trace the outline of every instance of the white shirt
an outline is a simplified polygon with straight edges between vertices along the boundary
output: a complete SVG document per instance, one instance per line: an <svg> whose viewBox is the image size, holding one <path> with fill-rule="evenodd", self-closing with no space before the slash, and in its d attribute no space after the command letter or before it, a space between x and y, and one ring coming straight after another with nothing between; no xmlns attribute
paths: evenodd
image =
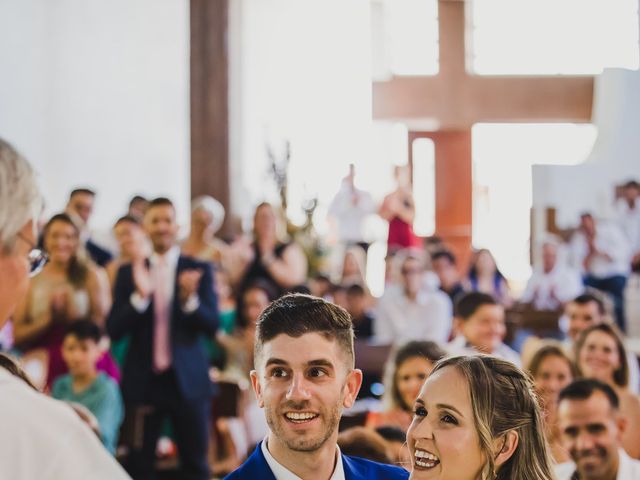
<svg viewBox="0 0 640 480"><path fill-rule="evenodd" d="M329 214L336 218L337 222L339 239L344 242L363 242L365 238L364 227L364 222L367 216L375 212L376 206L371 195L367 192L356 188L353 190L347 181L343 181L340 189L332 201L329 207ZM354 205L353 198L354 194L357 198L357 201Z"/></svg>
<svg viewBox="0 0 640 480"><path fill-rule="evenodd" d="M570 248L573 266L582 272L590 274L597 278L606 278L619 275L627 276L630 270L630 263L631 255L629 242L618 226L614 224L597 223L595 241L595 245L598 250L609 255L611 260L602 255L598 255L592 259L588 272L585 272L583 261L588 253L588 244L585 236L583 232L579 231L574 234L570 243Z"/></svg>
<svg viewBox="0 0 640 480"><path fill-rule="evenodd" d="M619 199L616 205L616 214L618 223L625 234L630 243L633 253L640 251L640 204L636 203L635 207L631 209L625 199Z"/></svg>
<svg viewBox="0 0 640 480"><path fill-rule="evenodd" d="M420 291L414 302L406 296L402 287L398 285L389 285L379 301L374 321L375 342L381 344L403 344L412 340L431 340L443 345L448 341L452 326L452 306L451 301L447 295L440 291Z"/></svg>
<svg viewBox="0 0 640 480"><path fill-rule="evenodd" d="M579 272L573 269L561 266L557 264L550 272L546 273L541 268L535 270L528 281L520 300L525 303L533 302L534 308L538 310L556 310L563 305L558 302L566 303L582 293L584 289Z"/></svg>
<svg viewBox="0 0 640 480"><path fill-rule="evenodd" d="M276 479L277 480L304 480L299 477L283 466L271 455L268 449L267 444L268 436L261 444L261 450L267 463ZM345 480L345 476L343 466L341 454L339 447L336 444L336 465L330 480Z"/></svg>
<svg viewBox="0 0 640 480"><path fill-rule="evenodd" d="M2 368L0 368L0 423L2 430L0 437L0 478L9 480L122 480L130 478L103 446L98 438L68 405L37 392Z"/></svg>
<svg viewBox="0 0 640 480"><path fill-rule="evenodd" d="M449 356L468 355L477 355L481 353L472 346L468 344L466 339L463 335L459 335L446 345L446 350ZM521 368L521 362L520 355L514 350L502 342L490 355L505 360L509 361Z"/></svg>
<svg viewBox="0 0 640 480"><path fill-rule="evenodd" d="M619 449L619 466L616 480L636 480L640 479L640 461L630 458L624 450ZM556 465L555 472L558 480L570 480L576 469L576 465L572 462L568 462Z"/></svg>

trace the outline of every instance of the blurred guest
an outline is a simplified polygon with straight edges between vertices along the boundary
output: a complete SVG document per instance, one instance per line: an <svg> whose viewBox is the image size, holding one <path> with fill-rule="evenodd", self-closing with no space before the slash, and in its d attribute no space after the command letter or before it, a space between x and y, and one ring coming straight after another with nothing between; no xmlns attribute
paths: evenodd
<svg viewBox="0 0 640 480"><path fill-rule="evenodd" d="M349 175L342 180L340 189L332 201L329 207L329 214L336 220L338 229L338 240L345 246L359 245L366 252L369 246L365 234L365 222L368 216L376 212L376 206L370 193L360 189L355 186L355 165L349 164Z"/></svg>
<svg viewBox="0 0 640 480"><path fill-rule="evenodd" d="M268 203L261 203L256 209L254 217L254 236L252 244L242 240L233 247L239 257L239 264L233 269L232 276L238 286L237 292L241 293L247 286L256 280L262 279L272 284L278 295L298 285L303 284L306 279L307 269L307 260L301 247L293 242L284 242L278 239L277 217L273 207Z"/></svg>
<svg viewBox="0 0 640 480"><path fill-rule="evenodd" d="M595 379L607 384L615 391L620 400L620 413L627 419L628 427L622 437L622 446L632 458L640 458L640 399L628 389L629 373L626 350L620 337L612 325L604 324L599 324L591 327L582 332L575 345L575 357L579 373L583 378Z"/></svg>
<svg viewBox="0 0 640 480"><path fill-rule="evenodd" d="M134 216L125 216L118 219L113 228L115 237L119 246L119 256L113 259L105 268L111 288L115 287L116 276L120 267L124 264L146 258L149 252L148 240L140 223Z"/></svg>
<svg viewBox="0 0 640 480"><path fill-rule="evenodd" d="M210 474L207 459L208 430L211 398L213 392L206 359L200 341L201 335L214 335L218 325L217 301L210 265L181 255L177 240L178 227L174 205L168 198L157 198L151 202L144 217L144 226L153 246L153 252L149 259L122 266L117 276L113 306L107 322L108 331L115 341L130 335L130 343L123 369L122 392L127 409L134 415L144 415L140 435L143 440L140 445L132 446L127 461L129 470L135 478L153 478L156 447L162 421L168 416L171 420L180 458L179 478L209 480Z"/></svg>
<svg viewBox="0 0 640 480"><path fill-rule="evenodd" d="M369 301L367 293L361 284L353 284L346 288L347 305L346 309L351 316L354 327L354 332L356 340L365 340L370 339L373 335L373 329L374 317L368 308Z"/></svg>
<svg viewBox="0 0 640 480"><path fill-rule="evenodd" d="M309 286L312 295L327 300L331 300L331 292L332 284L330 279L327 275L323 274L315 274L309 281Z"/></svg>
<svg viewBox="0 0 640 480"><path fill-rule="evenodd" d="M462 294L464 290L456 264L456 258L449 250L438 250L433 253L431 257L431 265L433 270L438 276L440 283L440 289L449 296L454 305L458 296Z"/></svg>
<svg viewBox="0 0 640 480"><path fill-rule="evenodd" d="M85 247L87 251L95 263L103 267L107 265L112 258L112 254L92 240L89 225L90 218L93 212L96 193L88 188L80 188L72 191L65 209L65 212L75 224L79 230L81 244Z"/></svg>
<svg viewBox="0 0 640 480"><path fill-rule="evenodd" d="M504 307L497 302L493 297L487 294L478 292L469 292L457 300L455 311L455 320L457 336L447 345L448 353L452 355L470 355L481 353L492 355L510 361L519 367L521 363L519 354L503 343L506 331Z"/></svg>
<svg viewBox="0 0 640 480"><path fill-rule="evenodd" d="M388 464L392 463L391 459L387 456L388 446L384 439L375 431L371 429L363 427L353 427L339 433L337 441L338 445L342 454L362 458L380 463L384 463Z"/></svg>
<svg viewBox="0 0 640 480"><path fill-rule="evenodd" d="M189 237L182 243L182 254L204 261L210 262L217 266L221 265L227 246L224 242L215 236L224 222L225 210L221 203L212 197L208 196L200 196L193 200L191 206L191 226Z"/></svg>
<svg viewBox="0 0 640 480"><path fill-rule="evenodd" d="M347 288L342 285L335 284L331 286L330 294L331 302L345 309L345 311L348 307Z"/></svg>
<svg viewBox="0 0 640 480"><path fill-rule="evenodd" d="M535 354L530 362L529 369L534 382L537 393L539 394L545 420L546 437L551 449L551 452L556 463L561 463L569 460L569 455L562 445L557 416L558 398L560 391L572 382L577 375L576 369L570 358L566 354L560 345L548 344L541 347Z"/></svg>
<svg viewBox="0 0 640 480"><path fill-rule="evenodd" d="M396 166L394 170L394 174L397 186L395 190L387 195L384 199L378 213L385 220L389 222L388 238L387 243L387 250L391 252L407 248L420 248L421 245L413 230L413 224L415 217L415 206L412 191L409 168L406 166Z"/></svg>
<svg viewBox="0 0 640 480"><path fill-rule="evenodd" d="M128 208L127 215L132 217L136 219L140 223L142 223L146 211L149 205L149 201L144 197L139 195L135 195L135 196L131 198Z"/></svg>
<svg viewBox="0 0 640 480"><path fill-rule="evenodd" d="M347 249L344 255L340 283L346 286L356 284L366 287L366 252L359 246L354 246Z"/></svg>
<svg viewBox="0 0 640 480"><path fill-rule="evenodd" d="M615 391L608 384L595 380L579 379L568 386L560 392L558 412L559 426L562 434L563 446L570 454L574 462L568 462L556 466L557 480L607 479L630 480L640 478L640 462L629 457L622 447L621 438L628 429L627 423L619 411L620 403Z"/></svg>
<svg viewBox="0 0 640 480"><path fill-rule="evenodd" d="M54 379L67 371L60 349L62 345L65 326L78 319L88 318L99 326L103 326L111 303L111 295L107 277L103 269L84 257L80 246L79 229L67 214L59 214L52 217L46 225L44 231L44 246L50 260L39 275L32 280L26 299L19 306L14 317L14 336L16 346L24 351L43 347L48 353L48 365L47 384L49 387ZM99 367L118 380L119 373L110 355L106 355L100 360Z"/></svg>
<svg viewBox="0 0 640 480"><path fill-rule="evenodd" d="M640 263L640 183L634 180L631 180L623 185L623 196L616 202L616 206L617 221L627 238L634 254L633 264Z"/></svg>
<svg viewBox="0 0 640 480"><path fill-rule="evenodd" d="M584 274L584 284L610 294L614 302L616 322L621 329L625 330L624 306L623 295L630 268L631 251L629 243L622 231L616 224L598 224L590 213L581 214L579 230L573 235L570 243L574 266Z"/></svg>
<svg viewBox="0 0 640 480"><path fill-rule="evenodd" d="M495 259L489 250L485 249L480 249L473 254L465 288L468 291L484 293L492 296L503 306L508 307L512 305L512 300L510 290L506 279L497 266Z"/></svg>
<svg viewBox="0 0 640 480"><path fill-rule="evenodd" d="M542 244L542 267L535 269L528 281L525 290L519 300L524 303L530 303L535 310L557 310L563 308L564 304L583 292L584 288L579 272L558 262L558 251L560 244L558 239L548 236Z"/></svg>
<svg viewBox="0 0 640 480"><path fill-rule="evenodd" d="M591 326L606 323L611 323L611 319L606 311L604 303L598 296L590 293L586 293L578 296L571 301L565 306L564 315L568 321L568 337L565 343L570 351L582 332ZM635 394L639 393L640 385L640 369L636 355L631 351L627 351L627 362L629 366L629 388Z"/></svg>
<svg viewBox="0 0 640 480"><path fill-rule="evenodd" d="M450 335L452 324L452 309L451 302L445 293L438 291L430 291L423 288L423 281L425 270L423 261L416 256L409 254L400 262L402 283L398 286L389 286L381 297L375 314L374 329L376 341L383 344L401 344L411 340L431 340L441 343L446 343Z"/></svg>
<svg viewBox="0 0 640 480"><path fill-rule="evenodd" d="M118 384L114 380L97 370L97 363L102 354L99 344L101 336L100 330L93 322L86 320L80 320L66 326L62 350L62 355L70 374L59 376L53 384L52 395L56 399L80 404L87 408L98 420L100 436L105 446L111 453L115 454L119 429L123 419L124 409Z"/></svg>
<svg viewBox="0 0 640 480"><path fill-rule="evenodd" d="M411 341L398 349L386 367L385 389L383 401L386 408L381 412L370 412L367 421L367 427L392 426L397 427L406 432L413 418L413 405L423 384L436 362L445 356L445 352L434 342L426 341Z"/></svg>

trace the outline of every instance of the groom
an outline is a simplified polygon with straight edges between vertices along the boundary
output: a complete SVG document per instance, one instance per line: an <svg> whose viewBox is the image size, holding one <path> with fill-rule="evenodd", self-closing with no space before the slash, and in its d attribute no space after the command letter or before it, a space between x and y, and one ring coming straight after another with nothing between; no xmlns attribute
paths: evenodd
<svg viewBox="0 0 640 480"><path fill-rule="evenodd" d="M338 427L343 408L351 407L356 399L362 380L362 372L354 368L353 325L348 313L341 308L319 298L298 294L283 296L271 304L263 313L258 321L254 354L255 370L251 372L252 385L260 406L264 410L271 432L241 467L229 475L226 479L277 480L304 480L407 479L408 472L400 468L342 455L337 445Z"/></svg>

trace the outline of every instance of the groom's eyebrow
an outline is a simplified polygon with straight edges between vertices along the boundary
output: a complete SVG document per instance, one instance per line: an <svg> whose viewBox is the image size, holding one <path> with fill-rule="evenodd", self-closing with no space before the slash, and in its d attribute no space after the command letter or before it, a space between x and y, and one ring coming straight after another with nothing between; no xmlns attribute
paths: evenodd
<svg viewBox="0 0 640 480"><path fill-rule="evenodd" d="M273 365L281 365L285 366L288 365L288 361L287 363L285 360L277 358L269 358L266 363L265 366L267 367Z"/></svg>

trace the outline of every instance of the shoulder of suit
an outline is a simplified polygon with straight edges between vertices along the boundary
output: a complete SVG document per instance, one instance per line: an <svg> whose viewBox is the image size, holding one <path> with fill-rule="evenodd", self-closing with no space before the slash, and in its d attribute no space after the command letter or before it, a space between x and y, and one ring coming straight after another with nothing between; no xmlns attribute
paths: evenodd
<svg viewBox="0 0 640 480"><path fill-rule="evenodd" d="M403 468L397 466L384 464L379 463L362 458L343 455L343 458L348 467L355 468L366 474L370 474L377 472L384 475L384 477L380 477L386 480L397 479L405 479L409 477L409 472ZM366 477L369 478L377 478L375 477Z"/></svg>

